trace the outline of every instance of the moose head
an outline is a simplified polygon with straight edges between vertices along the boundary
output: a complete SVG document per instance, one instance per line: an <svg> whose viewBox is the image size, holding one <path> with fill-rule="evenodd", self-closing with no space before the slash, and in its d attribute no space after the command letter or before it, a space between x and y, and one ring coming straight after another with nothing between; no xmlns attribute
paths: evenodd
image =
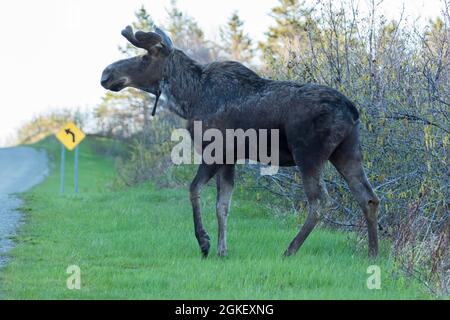
<svg viewBox="0 0 450 320"><path fill-rule="evenodd" d="M117 92L125 88L130 87L137 88L159 96L159 83L162 79L162 75L165 61L174 48L171 40L160 28L155 28L155 32L149 32L137 31L135 34L131 26L127 26L121 33L135 47L144 49L148 52L142 55L118 61L110 65L103 71L101 79L101 85L106 89Z"/></svg>

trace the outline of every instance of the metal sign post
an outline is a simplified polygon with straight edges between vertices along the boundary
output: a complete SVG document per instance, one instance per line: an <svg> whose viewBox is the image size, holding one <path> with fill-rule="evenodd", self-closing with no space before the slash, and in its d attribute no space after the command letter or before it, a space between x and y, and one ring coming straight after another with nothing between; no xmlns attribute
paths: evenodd
<svg viewBox="0 0 450 320"><path fill-rule="evenodd" d="M78 193L78 166L79 150L79 146L77 145L75 149L74 169L74 192L77 193Z"/></svg>
<svg viewBox="0 0 450 320"><path fill-rule="evenodd" d="M65 149L71 150L75 149L74 162L74 192L78 194L79 184L78 174L79 172L79 143L85 138L85 134L73 123L69 123L62 128L56 135L57 139L62 143L61 148L60 187L60 193L63 194L65 188L64 184L65 174Z"/></svg>
<svg viewBox="0 0 450 320"><path fill-rule="evenodd" d="M64 186L65 162L65 147L62 143L61 145L61 155L60 174L60 193L63 194L64 192Z"/></svg>

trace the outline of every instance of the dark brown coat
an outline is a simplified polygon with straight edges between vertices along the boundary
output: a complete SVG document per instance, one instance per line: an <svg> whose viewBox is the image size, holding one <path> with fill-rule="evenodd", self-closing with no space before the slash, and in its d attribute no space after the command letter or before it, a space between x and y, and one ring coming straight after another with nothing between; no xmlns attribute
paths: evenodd
<svg viewBox="0 0 450 320"><path fill-rule="evenodd" d="M181 51L174 48L169 38L158 28L155 33L132 33L129 27L122 32L133 44L149 51L146 55L117 62L106 68L102 76L102 85L109 90L118 91L126 87L136 87L151 93L165 96L168 108L176 114L188 120L190 131L194 120L202 121L203 129L216 128L223 132L227 129L278 129L280 134L279 150L281 166L297 165L300 170L309 206L309 214L303 226L284 254L291 255L297 251L322 216L327 204L327 193L321 178L321 172L328 159L332 163L348 183L349 187L362 209L367 221L369 240L369 254L374 257L378 252L377 235L377 210L379 201L366 178L363 167L358 135L359 114L353 103L335 89L315 84L301 84L289 81L275 81L262 78L238 62L216 62L205 65L200 65ZM218 242L218 254L223 257L227 252L226 239L227 219L234 182L234 164L209 164L202 163L189 189L193 209L195 233L203 255L207 256L210 248L209 237L203 227L200 208L200 190L212 177L217 176L217 214L219 231Z"/></svg>

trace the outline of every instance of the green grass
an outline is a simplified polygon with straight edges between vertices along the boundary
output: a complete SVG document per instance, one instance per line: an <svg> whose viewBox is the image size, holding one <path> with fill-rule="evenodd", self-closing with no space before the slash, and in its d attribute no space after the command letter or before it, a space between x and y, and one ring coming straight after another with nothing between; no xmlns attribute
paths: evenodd
<svg viewBox="0 0 450 320"><path fill-rule="evenodd" d="M52 172L46 181L24 195L24 224L16 237L17 245L10 253L12 260L0 273L0 289L2 297L8 299L266 299L389 299L430 298L416 282L400 277L384 253L376 262L382 269L382 290L370 290L366 288L367 267L372 264L361 250L355 250L356 240L352 235L321 229L315 230L295 257L282 259L282 253L298 229L299 218L276 219L258 202L249 199L238 191L235 195L229 222L229 257L224 259L216 258L215 190L208 186L202 196L205 225L212 238L212 249L209 259L202 259L193 233L192 216L186 188L156 190L152 183L114 192L110 187L114 172L113 160L93 153L95 144L104 143L89 136L80 149L80 192L77 196L69 192L63 196L59 195L59 147L51 138L36 146L47 148L54 159ZM81 267L81 290L69 290L66 286L66 268L72 264ZM72 153L69 152L66 176L68 192L72 182Z"/></svg>

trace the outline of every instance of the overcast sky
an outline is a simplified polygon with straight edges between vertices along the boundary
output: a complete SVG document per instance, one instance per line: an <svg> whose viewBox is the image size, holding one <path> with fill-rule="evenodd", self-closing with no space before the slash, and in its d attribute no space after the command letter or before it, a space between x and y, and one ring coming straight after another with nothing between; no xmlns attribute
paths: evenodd
<svg viewBox="0 0 450 320"><path fill-rule="evenodd" d="M124 44L126 40L120 36L120 30L133 21L135 10L144 4L158 24L164 23L166 19L166 9L170 4L170 0L38 0L0 0L0 9L0 146L5 144L19 126L35 115L47 110L63 107L74 107L91 108L99 103L104 91L99 84L100 73L106 65L121 57L117 49L118 44ZM278 0L179 0L178 5L183 11L196 18L208 37L213 38L217 36L219 26L224 24L232 11L237 10L246 23L246 31L259 40L272 21L267 14ZM432 17L437 16L441 7L440 0L405 0L406 13L413 16ZM386 0L383 6L385 13L388 17L397 17L402 6L399 0Z"/></svg>

